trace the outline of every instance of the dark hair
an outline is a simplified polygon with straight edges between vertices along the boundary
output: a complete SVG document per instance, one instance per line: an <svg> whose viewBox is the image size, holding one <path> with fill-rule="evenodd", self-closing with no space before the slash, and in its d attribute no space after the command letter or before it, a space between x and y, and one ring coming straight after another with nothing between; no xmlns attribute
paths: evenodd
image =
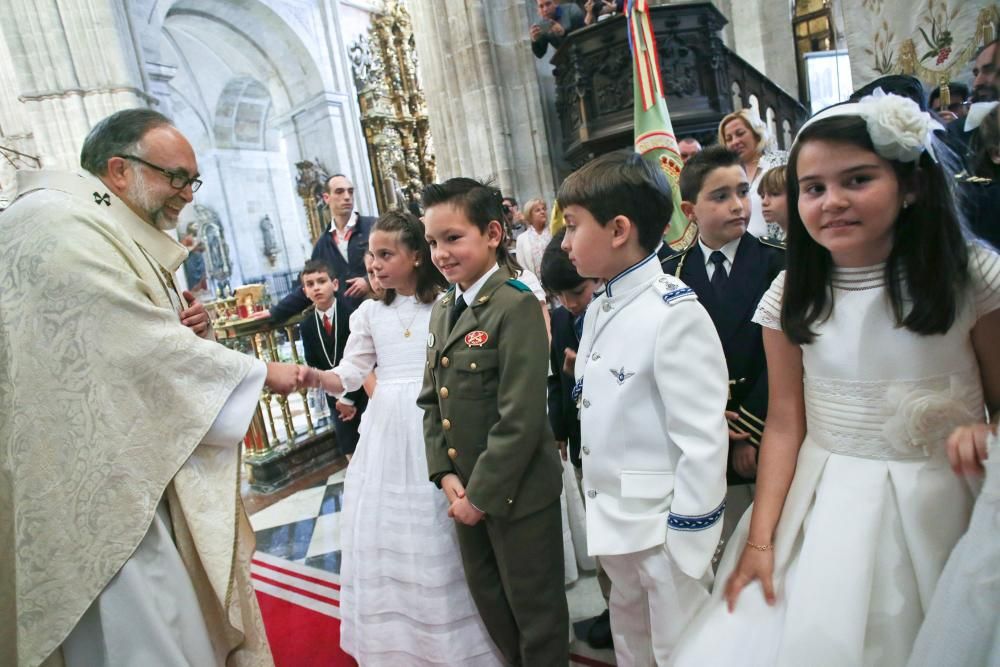
<svg viewBox="0 0 1000 667"><path fill-rule="evenodd" d="M372 228L372 232L378 231L397 234L400 243L416 253L419 263L415 268L416 278L416 297L418 301L425 304L433 302L440 291L447 287L447 282L431 261L430 249L425 237L425 231L423 223L408 211L392 210L379 217ZM387 305L392 304L396 295L396 289L386 288L380 298Z"/></svg>
<svg viewBox="0 0 1000 667"><path fill-rule="evenodd" d="M979 126L971 136L969 148L971 166L974 175L995 180L1000 180L1000 165L994 164L993 155L1000 151L1000 106L997 106L984 117Z"/></svg>
<svg viewBox="0 0 1000 667"><path fill-rule="evenodd" d="M568 255L561 247L566 231L563 227L553 237L544 250L540 265L540 280L545 290L554 293L575 289L587 279L579 275Z"/></svg>
<svg viewBox="0 0 1000 667"><path fill-rule="evenodd" d="M637 227L640 246L648 252L653 252L660 244L673 212L673 207L670 186L661 170L635 153L612 152L594 159L567 177L559 188L556 200L563 211L569 206L576 205L586 209L603 227L618 215L626 217Z"/></svg>
<svg viewBox="0 0 1000 667"><path fill-rule="evenodd" d="M968 98L970 92L968 86L959 82L948 82L950 93L953 99L957 97L961 102ZM928 106L932 107L934 101L940 98L941 94L941 85L932 90L928 98Z"/></svg>
<svg viewBox="0 0 1000 667"><path fill-rule="evenodd" d="M885 274L890 301L897 324L921 335L945 333L955 321L962 292L968 282L968 252L954 208L948 180L940 166L925 151L917 162L889 161L900 185L917 193L917 201L901 211L895 222L893 246L886 263ZM782 328L789 339L798 344L808 344L816 338L811 326L828 318L832 308L831 278L833 263L830 252L811 237L805 228L798 211L799 190L797 161L803 146L812 141L847 143L876 154L864 119L857 116L834 116L816 122L801 131L792 148L787 165L788 196L787 265L781 314Z"/></svg>
<svg viewBox="0 0 1000 667"><path fill-rule="evenodd" d="M513 206L518 206L518 202L514 197L510 196L503 196L502 199L502 204L504 200L505 201L509 201Z"/></svg>
<svg viewBox="0 0 1000 667"><path fill-rule="evenodd" d="M328 176L327 177L324 183L324 190L329 192L329 187L330 181L334 178L341 177L347 179L349 182L350 180L345 174L337 172Z"/></svg>
<svg viewBox="0 0 1000 667"><path fill-rule="evenodd" d="M873 94L876 89L880 88L887 94L893 94L910 99L917 103L921 111L927 111L928 107L924 92L923 84L916 77L908 75L885 75L874 80L852 93L848 101L856 102L865 97Z"/></svg>
<svg viewBox="0 0 1000 667"><path fill-rule="evenodd" d="M323 260L309 259L304 265L299 277L299 281L301 282L306 274L317 273L326 273L331 280L336 280L337 277L331 266Z"/></svg>
<svg viewBox="0 0 1000 667"><path fill-rule="evenodd" d="M696 202L705 180L712 171L723 168L742 165L739 155L721 145L714 145L706 148L690 158L681 171L679 182L679 189L683 200L692 203Z"/></svg>
<svg viewBox="0 0 1000 667"><path fill-rule="evenodd" d="M450 204L462 212L468 220L485 234L491 222L497 222L503 233L496 251L498 264L504 267L514 277L519 276L523 270L511 254L508 246L509 232L505 223L505 213L502 206L502 196L500 190L488 183L465 177L456 177L441 183L430 184L423 189L421 202L425 211L431 207L443 204Z"/></svg>
<svg viewBox="0 0 1000 667"><path fill-rule="evenodd" d="M99 176L107 174L107 161L117 155L131 153L148 131L161 126L173 126L172 122L163 114L147 108L136 108L117 112L99 121L90 131L84 141L80 156L81 167L92 174Z"/></svg>

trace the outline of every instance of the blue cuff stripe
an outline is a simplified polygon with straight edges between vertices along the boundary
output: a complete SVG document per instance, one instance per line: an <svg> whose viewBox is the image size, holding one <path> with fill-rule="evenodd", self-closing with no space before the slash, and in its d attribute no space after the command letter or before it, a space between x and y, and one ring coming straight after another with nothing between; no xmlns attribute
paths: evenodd
<svg viewBox="0 0 1000 667"><path fill-rule="evenodd" d="M698 531L706 529L712 526L722 517L725 507L725 500L714 510L706 514L694 516L678 514L672 512L668 514L668 527L672 529L684 531Z"/></svg>

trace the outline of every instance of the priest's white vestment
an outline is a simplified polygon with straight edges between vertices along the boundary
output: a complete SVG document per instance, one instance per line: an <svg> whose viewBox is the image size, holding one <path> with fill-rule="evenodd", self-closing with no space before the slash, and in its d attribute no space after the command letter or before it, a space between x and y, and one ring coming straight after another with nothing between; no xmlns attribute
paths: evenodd
<svg viewBox="0 0 1000 667"><path fill-rule="evenodd" d="M181 245L137 216L98 179L88 175L45 171L19 173L18 199L0 217L0 664L7 665L273 665L249 575L254 539L239 496L240 442L254 411L266 370L260 361L199 337L178 321L184 303L171 278L187 254Z"/></svg>

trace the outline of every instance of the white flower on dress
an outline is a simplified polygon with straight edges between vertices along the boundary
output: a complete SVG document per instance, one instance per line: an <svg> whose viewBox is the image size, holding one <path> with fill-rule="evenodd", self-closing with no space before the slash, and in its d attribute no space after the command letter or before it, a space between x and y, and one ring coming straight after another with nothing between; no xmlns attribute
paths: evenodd
<svg viewBox="0 0 1000 667"><path fill-rule="evenodd" d="M888 406L891 414L883 426L883 435L892 447L902 452L912 454L914 449L918 449L928 456L934 450L942 447L954 429L962 425L975 421L975 417L961 398L960 386L953 377L950 386L943 391L921 387L914 388L899 384L890 386L887 395Z"/></svg>
<svg viewBox="0 0 1000 667"><path fill-rule="evenodd" d="M861 115L865 118L868 132L877 151L883 158L905 162L916 161L924 150L928 150L934 157L931 141L931 135L934 125L940 126L911 99L895 95L887 95L879 87L872 95L862 98L858 104Z"/></svg>

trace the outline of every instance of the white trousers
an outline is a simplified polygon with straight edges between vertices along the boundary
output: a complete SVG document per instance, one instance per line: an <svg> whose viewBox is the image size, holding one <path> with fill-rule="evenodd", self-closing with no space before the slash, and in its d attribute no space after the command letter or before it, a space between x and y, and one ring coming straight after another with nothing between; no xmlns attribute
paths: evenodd
<svg viewBox="0 0 1000 667"><path fill-rule="evenodd" d="M666 665L685 628L700 608L709 598L710 572L701 580L692 579L681 571L670 557L665 546L661 545L638 552L620 555L600 556L600 562L611 580L612 586L609 603L611 627L618 667L649 667Z"/></svg>

